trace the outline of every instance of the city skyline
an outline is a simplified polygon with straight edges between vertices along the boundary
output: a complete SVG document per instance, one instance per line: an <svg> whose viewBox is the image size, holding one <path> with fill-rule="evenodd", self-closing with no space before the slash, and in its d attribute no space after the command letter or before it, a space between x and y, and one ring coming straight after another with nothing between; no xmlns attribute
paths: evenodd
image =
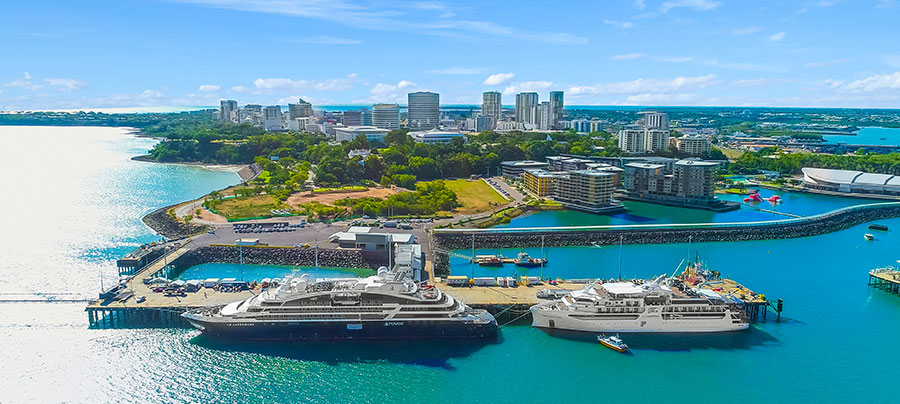
<svg viewBox="0 0 900 404"><path fill-rule="evenodd" d="M739 2L700 0L625 1L610 3L575 2L562 7L525 3L512 8L503 3L465 4L430 2L362 3L347 1L182 0L150 1L130 6L104 0L81 5L49 0L39 11L27 4L6 4L0 19L0 33L7 56L0 70L0 110L65 109L172 106L215 106L220 99L237 99L244 103L285 105L301 97L315 105L405 103L408 93L423 91L441 93L441 104L481 104L482 92L500 91L508 107L517 93L564 91L567 105L841 107L896 108L900 103L900 56L882 45L898 29L891 23L900 10L895 1L815 1L749 5ZM405 61L403 49L416 48L416 58Z"/></svg>

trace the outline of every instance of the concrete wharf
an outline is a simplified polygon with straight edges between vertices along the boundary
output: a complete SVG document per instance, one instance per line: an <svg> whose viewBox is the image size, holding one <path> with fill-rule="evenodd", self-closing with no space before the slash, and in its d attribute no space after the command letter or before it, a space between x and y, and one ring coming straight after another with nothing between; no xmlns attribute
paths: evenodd
<svg viewBox="0 0 900 404"><path fill-rule="evenodd" d="M900 295L900 270L890 267L878 268L869 272L868 286L869 285L879 289L885 290L892 294Z"/></svg>

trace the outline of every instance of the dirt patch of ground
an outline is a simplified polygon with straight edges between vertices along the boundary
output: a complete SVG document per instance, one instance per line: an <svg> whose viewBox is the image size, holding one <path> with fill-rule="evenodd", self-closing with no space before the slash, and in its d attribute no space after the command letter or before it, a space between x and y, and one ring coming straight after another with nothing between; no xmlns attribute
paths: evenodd
<svg viewBox="0 0 900 404"><path fill-rule="evenodd" d="M227 223L227 219L224 217L211 212L205 209L201 209L201 212L198 218L205 221L217 223Z"/></svg>
<svg viewBox="0 0 900 404"><path fill-rule="evenodd" d="M396 189L382 188L371 188L364 191L326 193L311 193L307 191L293 194L287 199L286 204L295 209L301 204L305 203L318 202L327 205L333 205L336 200L350 198L355 199L367 197L383 198L398 193Z"/></svg>

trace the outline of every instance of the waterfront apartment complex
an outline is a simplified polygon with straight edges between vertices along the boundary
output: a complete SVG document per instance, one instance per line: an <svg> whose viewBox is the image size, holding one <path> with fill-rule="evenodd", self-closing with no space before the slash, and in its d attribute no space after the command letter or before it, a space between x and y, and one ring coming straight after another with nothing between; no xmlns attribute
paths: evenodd
<svg viewBox="0 0 900 404"><path fill-rule="evenodd" d="M624 168L625 172L624 185L628 197L632 199L678 206L703 208L713 210L728 210L737 209L739 205L719 200L715 195L716 170L719 163L699 160L680 160L675 163L673 170L667 170L665 165L649 163L627 163Z"/></svg>
<svg viewBox="0 0 900 404"><path fill-rule="evenodd" d="M538 197L548 197L570 208L592 212L600 212L623 209L612 197L616 187L616 175L609 172L592 170L556 171L551 172L541 169L526 169L521 176L526 189Z"/></svg>
<svg viewBox="0 0 900 404"><path fill-rule="evenodd" d="M374 104L372 111L372 125L378 128L390 130L395 130L400 128L399 108L399 104Z"/></svg>
<svg viewBox="0 0 900 404"><path fill-rule="evenodd" d="M219 121L225 121L238 122L237 110L238 112L238 106L237 101L233 100L220 100L220 107L218 117Z"/></svg>
<svg viewBox="0 0 900 404"><path fill-rule="evenodd" d="M438 128L440 124L440 107L439 94L430 92L414 92L408 94L408 127L418 129L428 130Z"/></svg>

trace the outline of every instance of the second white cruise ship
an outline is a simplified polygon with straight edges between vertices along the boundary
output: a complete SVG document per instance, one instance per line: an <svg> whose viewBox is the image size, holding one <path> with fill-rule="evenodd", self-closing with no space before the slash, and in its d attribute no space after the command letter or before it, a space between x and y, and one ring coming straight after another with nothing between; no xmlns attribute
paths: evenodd
<svg viewBox="0 0 900 404"><path fill-rule="evenodd" d="M533 326L549 329L558 329L601 333L722 332L748 329L749 325L747 317L740 304L710 290L681 287L676 286L679 279L663 275L653 281L640 284L632 282L616 282L602 283L598 280L581 290L570 293L557 300L542 303L532 307Z"/></svg>

